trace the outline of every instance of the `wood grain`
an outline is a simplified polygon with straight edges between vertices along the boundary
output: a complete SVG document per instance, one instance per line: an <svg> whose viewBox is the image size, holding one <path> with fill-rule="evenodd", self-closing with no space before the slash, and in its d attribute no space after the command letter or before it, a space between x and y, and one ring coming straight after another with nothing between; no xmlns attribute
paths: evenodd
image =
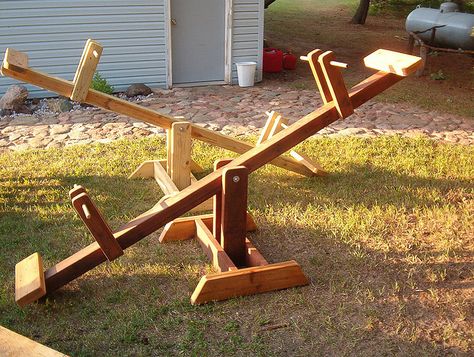
<svg viewBox="0 0 474 357"><path fill-rule="evenodd" d="M201 278L199 283L192 295L191 300L191 304L200 304L212 301L218 301L228 299L233 297L249 295L277 290L299 286L307 285L309 281L303 273L299 265L294 261L282 262L284 263L270 264L265 266L248 268L216 274L209 274Z"/></svg>
<svg viewBox="0 0 474 357"><path fill-rule="evenodd" d="M15 269L15 300L18 305L22 307L40 298L46 294L46 290L45 279L42 260L41 256L37 253L34 253L16 264Z"/></svg>

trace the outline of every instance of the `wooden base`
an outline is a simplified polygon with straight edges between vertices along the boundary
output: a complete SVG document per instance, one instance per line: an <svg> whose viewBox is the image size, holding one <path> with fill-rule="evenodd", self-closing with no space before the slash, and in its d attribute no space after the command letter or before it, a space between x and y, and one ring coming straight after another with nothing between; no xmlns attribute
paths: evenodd
<svg viewBox="0 0 474 357"><path fill-rule="evenodd" d="M278 290L299 286L307 285L309 282L298 264L294 261L273 264L269 264L263 256L251 242L248 238L245 238L245 263L244 267L239 267L231 260L211 231L214 217L212 213L198 216L179 218L167 224L160 237L160 243L191 239L196 238L218 273L203 275L191 298L191 304L199 304L227 299L238 296L243 296ZM247 213L246 224L247 231L254 231L257 227L251 215Z"/></svg>
<svg viewBox="0 0 474 357"><path fill-rule="evenodd" d="M270 264L264 266L247 268L215 274L208 274L202 277L191 298L191 304L201 304L213 301L219 301L228 299L233 297L251 295L294 287L308 285L309 281L303 273L300 266L294 261L282 262L284 263Z"/></svg>

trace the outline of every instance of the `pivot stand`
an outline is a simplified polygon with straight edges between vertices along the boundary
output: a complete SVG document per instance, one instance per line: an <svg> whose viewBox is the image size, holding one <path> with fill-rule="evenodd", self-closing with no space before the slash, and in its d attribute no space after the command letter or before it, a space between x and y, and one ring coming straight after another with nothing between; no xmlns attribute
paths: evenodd
<svg viewBox="0 0 474 357"><path fill-rule="evenodd" d="M215 171L222 168L222 188L214 197L213 211L212 215L204 215L178 219L171 222L166 225L160 237L162 243L188 239L195 237L210 260L218 273L208 274L202 277L191 298L192 304L199 304L211 301L222 300L237 296L242 296L305 285L309 283L298 264L294 260L270 265L246 236L247 231L255 230L256 226L252 218L247 212L248 170L245 166L224 167L233 160L216 160L214 167Z"/></svg>

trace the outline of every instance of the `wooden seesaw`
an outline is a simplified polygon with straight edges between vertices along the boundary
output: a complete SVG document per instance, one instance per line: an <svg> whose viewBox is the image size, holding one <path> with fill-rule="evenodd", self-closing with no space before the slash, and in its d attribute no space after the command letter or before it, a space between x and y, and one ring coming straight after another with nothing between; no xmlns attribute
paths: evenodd
<svg viewBox="0 0 474 357"><path fill-rule="evenodd" d="M160 241L165 242L196 237L211 260L218 273L203 275L190 301L194 304L304 285L309 283L296 261L269 264L246 237L246 232L253 228L253 222L249 221L246 211L247 197L247 179L249 174L269 162L280 163L285 160L281 155L336 120L350 116L356 108L416 70L421 58L385 50L378 50L364 59L366 66L379 71L355 86L348 93L339 68L334 65L334 53L315 50L307 56L325 104L290 126L283 127L237 158L216 163L214 172L156 205L151 209L112 232L83 187L77 186L70 193L74 207L97 241L45 271L40 256L37 252L16 265L16 301L22 307L61 287L107 260L111 261L122 255L124 250L165 225ZM25 80L34 78L36 83L47 89L57 89L67 93L74 87L72 83L35 73L19 60L13 64L6 59L2 67L3 74ZM184 218L177 218L214 196L213 214ZM97 101L104 103L99 93L88 89L86 97L88 102Z"/></svg>

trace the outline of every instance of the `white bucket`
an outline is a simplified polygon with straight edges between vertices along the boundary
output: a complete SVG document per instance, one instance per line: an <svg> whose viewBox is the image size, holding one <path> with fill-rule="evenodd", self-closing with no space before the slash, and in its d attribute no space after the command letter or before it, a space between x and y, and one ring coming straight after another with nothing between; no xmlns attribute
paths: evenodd
<svg viewBox="0 0 474 357"><path fill-rule="evenodd" d="M236 63L238 76L238 82L240 87L249 87L254 86L256 67L257 63L255 62L238 62L240 63Z"/></svg>

